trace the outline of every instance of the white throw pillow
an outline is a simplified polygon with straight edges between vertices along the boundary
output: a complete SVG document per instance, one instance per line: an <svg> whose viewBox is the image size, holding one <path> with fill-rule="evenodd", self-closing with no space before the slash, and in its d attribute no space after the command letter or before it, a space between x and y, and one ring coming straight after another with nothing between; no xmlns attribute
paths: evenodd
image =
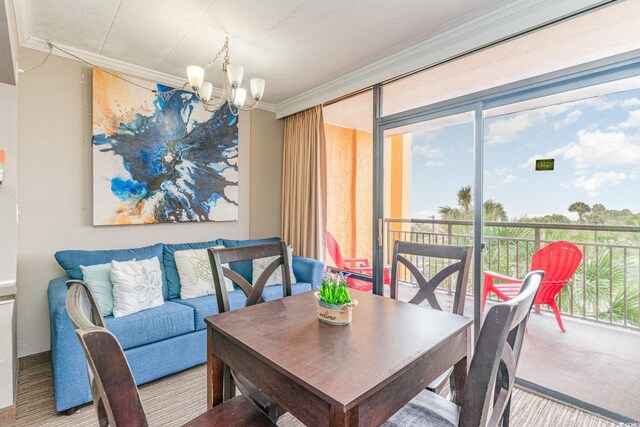
<svg viewBox="0 0 640 427"><path fill-rule="evenodd" d="M83 281L87 283L91 290L102 315L104 316L108 316L112 315L113 309L113 285L111 281L110 267L110 263L87 266L79 265L83 275Z"/></svg>
<svg viewBox="0 0 640 427"><path fill-rule="evenodd" d="M119 262L117 261L111 261L111 280L113 284L113 294L114 302L113 315L117 318L138 312L147 309L159 306L164 304L162 289L162 273L158 257L143 260Z"/></svg>
<svg viewBox="0 0 640 427"><path fill-rule="evenodd" d="M255 284L262 273L272 262L278 258L276 255L272 257L268 257L255 259L252 262L253 271L252 276L252 283ZM277 268L272 274L267 281L266 286L279 285L283 285L283 278L284 264L281 268ZM297 281L293 272L292 263L292 247L288 245L287 250L289 260L291 280L295 284Z"/></svg>
<svg viewBox="0 0 640 427"><path fill-rule="evenodd" d="M186 299L195 298L211 294L215 294L215 284L214 286L212 271L207 249L188 249L174 252L174 257L180 281L180 299ZM232 280L225 277L225 285L228 292L235 291ZM223 267L229 268L229 264L223 264ZM215 247L216 249L223 247Z"/></svg>

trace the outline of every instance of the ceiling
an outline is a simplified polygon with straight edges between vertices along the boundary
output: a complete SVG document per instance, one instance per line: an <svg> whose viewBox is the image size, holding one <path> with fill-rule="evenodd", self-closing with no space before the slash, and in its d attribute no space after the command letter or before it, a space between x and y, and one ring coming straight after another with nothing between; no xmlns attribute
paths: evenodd
<svg viewBox="0 0 640 427"><path fill-rule="evenodd" d="M527 28L600 2L596 0L451 0L446 1L404 0L400 3L386 0L279 0L275 1L223 0L14 0L21 42L25 46L43 50L43 40L48 39L99 65L168 83L185 80L185 66L192 64L205 65L222 46L226 31L230 34L231 61L245 66L245 77L260 76L267 81L264 102L273 106L286 105L306 94L318 98L317 89L358 73L374 64L385 64L388 73L396 72L396 64L414 68L421 63L399 57L390 64L383 61L420 44L432 55L437 49L450 55L446 48L468 49L467 43L482 44ZM359 77L357 81L341 82L339 93L370 83ZM205 76L217 87L221 86L220 76L215 67ZM465 28L476 32L470 40L461 40ZM380 74L368 70L368 78L380 78ZM335 87L319 97L335 96ZM443 34L452 35L448 40L441 39Z"/></svg>

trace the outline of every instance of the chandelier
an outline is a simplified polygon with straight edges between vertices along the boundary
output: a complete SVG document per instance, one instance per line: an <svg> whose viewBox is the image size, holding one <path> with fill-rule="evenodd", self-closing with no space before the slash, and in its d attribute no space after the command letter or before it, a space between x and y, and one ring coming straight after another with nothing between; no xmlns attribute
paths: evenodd
<svg viewBox="0 0 640 427"><path fill-rule="evenodd" d="M216 55L204 68L196 65L191 65L187 67L187 74L188 82L198 99L207 111L213 112L218 110L225 102L233 115L237 115L239 111L249 111L256 108L264 93L265 84L265 80L260 78L250 78L251 101L247 102L247 90L241 87L244 71L242 66L230 63L229 52L229 39L226 35L224 45ZM218 99L212 99L213 86L211 82L204 81L204 76L205 70L215 63L224 52L222 67L223 79L222 93Z"/></svg>

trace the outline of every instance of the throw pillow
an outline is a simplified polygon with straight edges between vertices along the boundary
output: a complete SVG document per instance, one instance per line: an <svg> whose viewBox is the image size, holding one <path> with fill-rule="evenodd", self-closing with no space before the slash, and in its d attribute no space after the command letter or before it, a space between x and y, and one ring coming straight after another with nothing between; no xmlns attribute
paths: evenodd
<svg viewBox="0 0 640 427"><path fill-rule="evenodd" d="M207 249L188 249L174 252L174 257L180 281L180 299L186 299L195 298L207 295L215 294L215 286L213 280L212 271ZM225 284L227 292L231 292L235 290L232 281L225 277ZM223 264L223 266L229 268L229 264ZM221 245L214 248L223 248Z"/></svg>
<svg viewBox="0 0 640 427"><path fill-rule="evenodd" d="M112 261L110 266L111 278L113 285L113 297L114 301L113 314L116 318L132 314L147 309L159 306L164 304L162 289L162 273L158 256L153 258L136 261L126 261L124 262Z"/></svg>
<svg viewBox="0 0 640 427"><path fill-rule="evenodd" d="M252 260L252 266L253 272L252 283L255 283L263 272L272 262L278 258L276 255L272 257L268 257ZM277 268L271 275L267 281L266 286L279 285L283 285L283 278L284 264L281 268ZM287 246L287 252L289 260L290 270L290 274L292 283L296 283L297 281L294 274L292 266L292 246Z"/></svg>
<svg viewBox="0 0 640 427"><path fill-rule="evenodd" d="M111 279L110 263L104 263L106 264L101 264L86 266L80 265L83 277L83 281L87 283L91 290L102 315L104 316L108 316L112 315L113 309L113 286Z"/></svg>

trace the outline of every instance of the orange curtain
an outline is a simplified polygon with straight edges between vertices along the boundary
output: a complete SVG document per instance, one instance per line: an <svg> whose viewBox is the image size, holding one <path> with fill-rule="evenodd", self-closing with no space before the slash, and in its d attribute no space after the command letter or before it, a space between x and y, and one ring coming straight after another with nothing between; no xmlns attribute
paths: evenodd
<svg viewBox="0 0 640 427"><path fill-rule="evenodd" d="M284 132L282 200L282 236L284 241L293 246L294 254L324 261L326 225L326 147L322 106L317 106L285 118Z"/></svg>

